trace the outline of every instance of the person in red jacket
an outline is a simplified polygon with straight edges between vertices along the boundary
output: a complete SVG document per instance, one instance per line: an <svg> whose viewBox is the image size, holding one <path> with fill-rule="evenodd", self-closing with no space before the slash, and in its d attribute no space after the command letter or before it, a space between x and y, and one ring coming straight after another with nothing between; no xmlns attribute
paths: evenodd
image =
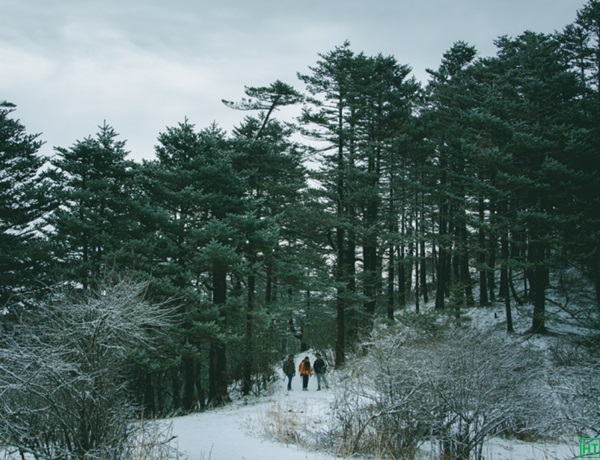
<svg viewBox="0 0 600 460"><path fill-rule="evenodd" d="M307 388L310 375L313 373L309 357L307 355L301 362L299 366L299 372L302 377L303 381L303 391L308 391L308 388Z"/></svg>

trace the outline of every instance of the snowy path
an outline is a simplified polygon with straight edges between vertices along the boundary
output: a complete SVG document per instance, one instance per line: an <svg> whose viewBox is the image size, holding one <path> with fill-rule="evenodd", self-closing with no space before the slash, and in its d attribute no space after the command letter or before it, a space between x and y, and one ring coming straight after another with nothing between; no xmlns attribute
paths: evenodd
<svg viewBox="0 0 600 460"><path fill-rule="evenodd" d="M260 460L275 459L298 460L331 460L337 457L317 452L309 452L294 445L286 445L266 438L264 434L266 428L277 418L283 417L300 427L327 423L330 402L332 398L331 390L316 391L317 382L315 377L311 377L309 384L309 391L301 391L301 379L297 375L293 382L293 390L288 393L282 372L273 395L259 398L255 403L245 405L241 402L236 402L222 409L170 419L173 435L177 436L176 441L179 450L191 460Z"/></svg>

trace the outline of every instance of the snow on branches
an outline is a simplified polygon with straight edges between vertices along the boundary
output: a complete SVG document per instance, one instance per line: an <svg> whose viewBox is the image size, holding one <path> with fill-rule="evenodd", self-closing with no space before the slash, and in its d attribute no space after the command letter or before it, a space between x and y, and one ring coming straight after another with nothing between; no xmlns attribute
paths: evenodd
<svg viewBox="0 0 600 460"><path fill-rule="evenodd" d="M368 346L368 354L351 364L343 377L339 378L339 391L334 405L335 435L345 447L346 453L377 452L384 456L412 456L421 445L427 443L449 459L482 458L483 442L490 437L509 432L513 433L540 425L545 416L549 397L544 378L541 353L508 336L460 328L429 334L412 329L394 329L378 335Z"/></svg>
<svg viewBox="0 0 600 460"><path fill-rule="evenodd" d="M128 393L127 369L129 356L135 348L152 346L152 335L174 322L173 311L143 300L144 284L122 281L102 288L95 292L57 292L53 299L24 314L18 323L3 323L0 338L0 447L33 454L37 458L82 458L86 455L98 455L103 458L119 458L131 437L131 421L136 413Z"/></svg>

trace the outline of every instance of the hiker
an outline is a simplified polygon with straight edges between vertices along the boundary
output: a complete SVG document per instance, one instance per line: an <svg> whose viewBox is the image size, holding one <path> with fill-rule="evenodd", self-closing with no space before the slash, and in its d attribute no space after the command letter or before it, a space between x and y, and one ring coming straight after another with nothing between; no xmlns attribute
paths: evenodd
<svg viewBox="0 0 600 460"><path fill-rule="evenodd" d="M314 373L316 374L317 378L318 386L317 391L321 391L321 383L323 383L326 389L329 389L329 386L326 375L327 365L318 352L316 355L316 359L313 364Z"/></svg>
<svg viewBox="0 0 600 460"><path fill-rule="evenodd" d="M283 366L283 371L286 376L287 376L288 380L287 390L289 391L292 390L292 379L295 375L296 374L295 370L294 355L289 355L288 359L284 361Z"/></svg>
<svg viewBox="0 0 600 460"><path fill-rule="evenodd" d="M303 387L303 391L308 391L308 384L310 375L312 375L312 370L309 357L307 356L306 356L299 366L299 372L302 377L303 381L302 383Z"/></svg>

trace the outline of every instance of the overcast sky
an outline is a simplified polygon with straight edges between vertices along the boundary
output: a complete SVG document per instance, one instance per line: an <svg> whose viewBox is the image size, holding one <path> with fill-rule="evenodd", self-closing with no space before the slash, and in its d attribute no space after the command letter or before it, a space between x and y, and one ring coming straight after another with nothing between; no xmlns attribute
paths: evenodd
<svg viewBox="0 0 600 460"><path fill-rule="evenodd" d="M20 119L30 134L39 133L46 143L41 152L51 155L54 146L69 147L79 140L96 133L104 120L118 132L134 159L153 158L157 135L187 118L200 130L214 121L227 131L240 122L245 114L228 109L220 99L240 100L244 86L266 86L278 79L302 89L295 73L305 73L318 59L318 53L326 53L348 40L353 51L395 56L399 63L411 66L415 77L424 82L427 77L425 68L437 68L443 53L460 39L475 46L482 57L495 54L494 39L501 35L516 36L527 30L550 33L574 21L576 14L587 2L582 0L171 0L0 0L0 98L17 104L16 118Z"/></svg>

